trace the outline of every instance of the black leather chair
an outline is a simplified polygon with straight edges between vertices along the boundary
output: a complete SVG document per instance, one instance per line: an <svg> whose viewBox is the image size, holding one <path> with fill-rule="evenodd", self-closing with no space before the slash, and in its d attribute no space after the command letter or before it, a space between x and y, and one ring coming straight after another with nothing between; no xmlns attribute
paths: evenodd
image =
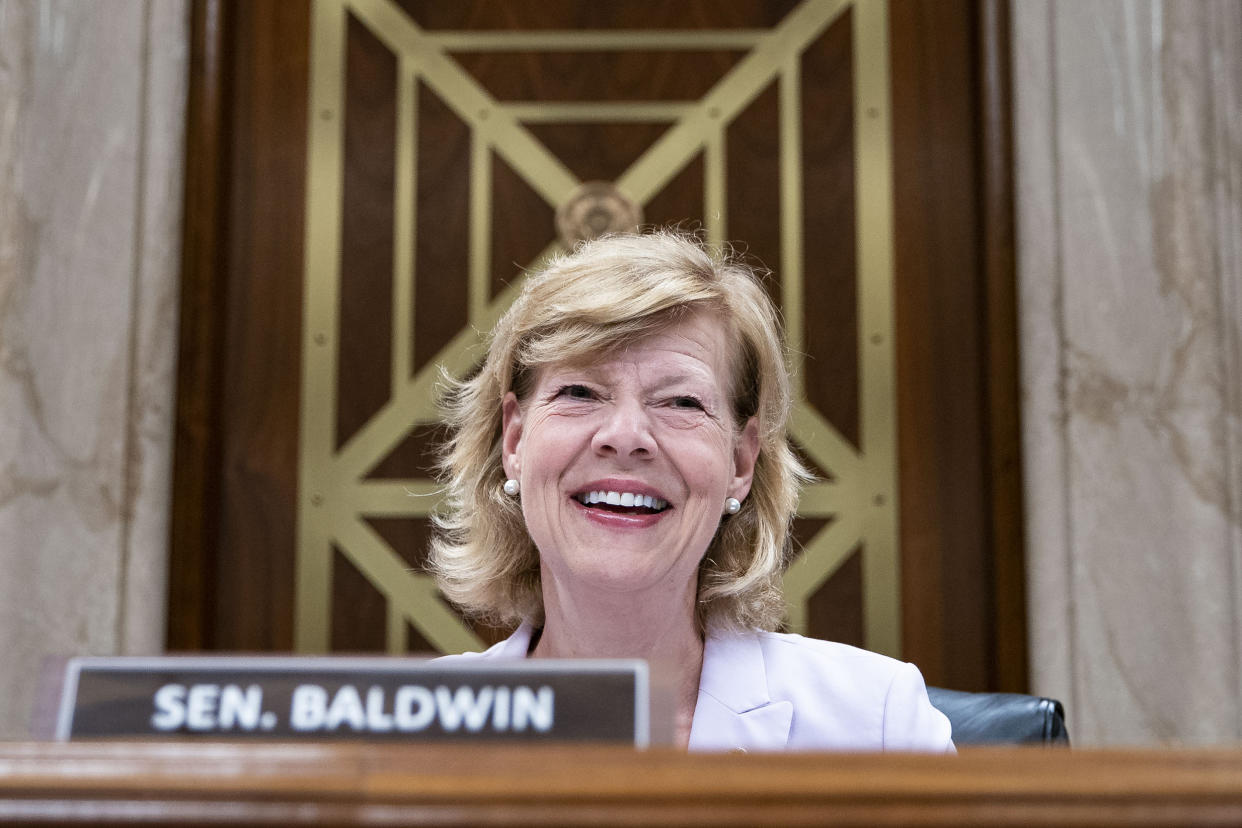
<svg viewBox="0 0 1242 828"><path fill-rule="evenodd" d="M929 687L928 692L932 704L947 716L952 726L952 738L957 746L970 745L1037 744L1068 746L1069 740L1062 703L1053 699L1023 694L966 692Z"/></svg>

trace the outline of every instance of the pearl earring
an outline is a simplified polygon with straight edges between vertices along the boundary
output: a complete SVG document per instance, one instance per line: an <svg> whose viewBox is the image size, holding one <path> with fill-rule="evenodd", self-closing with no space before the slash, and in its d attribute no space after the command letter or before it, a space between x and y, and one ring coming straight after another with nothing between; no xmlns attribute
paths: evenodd
<svg viewBox="0 0 1242 828"><path fill-rule="evenodd" d="M518 480L510 478L505 481L502 488L505 494L512 496L516 496L520 490L520 485Z"/></svg>
<svg viewBox="0 0 1242 828"><path fill-rule="evenodd" d="M741 507L741 503L738 499L731 497L725 499L725 505L724 510L726 514L732 515L738 513Z"/></svg>

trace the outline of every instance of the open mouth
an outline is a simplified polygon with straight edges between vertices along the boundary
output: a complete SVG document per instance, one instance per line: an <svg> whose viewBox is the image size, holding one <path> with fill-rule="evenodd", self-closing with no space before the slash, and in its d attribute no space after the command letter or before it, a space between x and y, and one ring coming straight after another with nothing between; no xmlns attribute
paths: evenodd
<svg viewBox="0 0 1242 828"><path fill-rule="evenodd" d="M607 491L592 491L573 495L574 499L588 508L626 514L656 514L669 508L668 502L658 497L627 492Z"/></svg>

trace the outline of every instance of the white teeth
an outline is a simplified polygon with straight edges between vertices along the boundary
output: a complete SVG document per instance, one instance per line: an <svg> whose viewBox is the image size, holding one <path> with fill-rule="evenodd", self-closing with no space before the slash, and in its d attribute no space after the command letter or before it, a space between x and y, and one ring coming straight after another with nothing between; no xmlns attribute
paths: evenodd
<svg viewBox="0 0 1242 828"><path fill-rule="evenodd" d="M667 501L657 497L628 492L606 491L602 490L598 491L592 491L575 497L586 506L601 503L626 507L645 507L659 511L664 509L668 506Z"/></svg>

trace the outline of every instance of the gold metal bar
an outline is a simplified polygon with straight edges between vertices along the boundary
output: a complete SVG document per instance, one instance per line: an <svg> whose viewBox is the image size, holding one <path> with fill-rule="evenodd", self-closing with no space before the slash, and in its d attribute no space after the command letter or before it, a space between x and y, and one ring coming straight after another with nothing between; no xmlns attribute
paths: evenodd
<svg viewBox="0 0 1242 828"><path fill-rule="evenodd" d="M443 498L443 489L436 481L425 479L403 480L368 480L356 482L349 487L348 506L355 514L377 517L423 517L432 514L439 506Z"/></svg>
<svg viewBox="0 0 1242 828"><path fill-rule="evenodd" d="M898 546L898 527L893 286L892 160L889 85L888 0L872 0L855 4L853 37L855 118L854 146L857 165L856 207L857 245L860 280L858 295L858 345L862 382L860 402L861 440L865 479L864 534L866 538L866 564L863 575L867 647L899 658L901 653L900 561Z"/></svg>
<svg viewBox="0 0 1242 828"><path fill-rule="evenodd" d="M690 50L749 49L768 31L763 29L738 29L734 30L674 30L670 31L644 30L583 31L577 30L503 31L448 31L429 33L426 37L438 48L446 52L517 51L575 52L598 51Z"/></svg>
<svg viewBox="0 0 1242 828"><path fill-rule="evenodd" d="M486 313L490 298L491 271L492 181L491 146L479 130L472 132L470 170L470 200L468 302L468 321L473 326L477 326Z"/></svg>
<svg viewBox="0 0 1242 828"><path fill-rule="evenodd" d="M729 71L680 122L669 130L638 159L616 182L617 187L642 204L658 193L700 149L706 135L736 117L768 84L780 69L787 53L801 53L849 4L849 0L806 0L785 17L777 27L763 34L757 41L752 51Z"/></svg>
<svg viewBox="0 0 1242 828"><path fill-rule="evenodd" d="M820 413L803 400L795 402L790 425L792 435L816 464L830 472L843 487L858 486L862 484L863 462L856 450Z"/></svg>
<svg viewBox="0 0 1242 828"><path fill-rule="evenodd" d="M837 570L850 555L862 538L859 513L852 511L845 511L830 525L818 532L812 540L807 543L802 553L789 567L784 575L783 586L788 612L787 623L791 632L806 633L806 604L814 594Z"/></svg>
<svg viewBox="0 0 1242 828"><path fill-rule="evenodd" d="M355 433L337 453L335 463L337 474L348 480L358 480L419 423L436 422L438 413L436 405L440 366L455 376L462 375L484 356L483 338L516 296L521 284L520 279L505 288L489 306L476 327L463 327L446 346L428 360L424 368L408 381L395 389L390 400Z"/></svg>
<svg viewBox="0 0 1242 828"><path fill-rule="evenodd" d="M704 220L707 232L707 242L715 247L721 245L727 237L727 211L725 129L723 125L718 125L717 129L706 138L704 147Z"/></svg>
<svg viewBox="0 0 1242 828"><path fill-rule="evenodd" d="M561 204L580 183L555 155L550 152L492 98L477 81L443 53L409 17L387 0L349 0L351 9L386 46L398 54L416 57L420 78L448 106L477 133L481 133L501 156L553 207Z"/></svg>
<svg viewBox="0 0 1242 828"><path fill-rule="evenodd" d="M390 600L387 607L387 622L386 639L387 651L389 655L402 655L408 651L408 638L405 614Z"/></svg>
<svg viewBox="0 0 1242 828"><path fill-rule="evenodd" d="M339 0L317 0L313 5L307 164L306 215L304 242L302 373L300 407L298 515L295 597L294 648L302 652L322 652L328 650L332 581L331 539L334 486L331 464L335 430L340 252L340 226L344 107L342 83L345 45L345 8Z"/></svg>
<svg viewBox="0 0 1242 828"><path fill-rule="evenodd" d="M617 101L613 102L506 102L497 106L518 122L524 123L631 122L658 122L675 121L695 106L695 102L685 101Z"/></svg>
<svg viewBox="0 0 1242 828"><path fill-rule="evenodd" d="M516 297L523 283L521 274L506 286L487 307L476 327L466 326L445 346L428 360L425 365L416 375L394 389L391 399L336 453L335 471L343 480L357 481L419 423L432 423L438 420L437 402L441 368L456 376L461 376L484 357L484 338ZM526 271L537 271L548 258L561 249L559 243L553 241L527 266Z"/></svg>
<svg viewBox="0 0 1242 828"><path fill-rule="evenodd" d="M849 494L838 482L821 482L805 486L800 493L798 513L799 517L830 517L838 514L855 504L856 498L852 498Z"/></svg>
<svg viewBox="0 0 1242 828"><path fill-rule="evenodd" d="M417 85L414 64L403 55L399 61L396 109L396 154L394 192L393 323L392 342L392 372L391 387L395 388L405 383L411 375L413 352L414 284L416 245L417 139L417 118L415 95Z"/></svg>
<svg viewBox="0 0 1242 828"><path fill-rule="evenodd" d="M785 57L779 78L780 142L781 272L783 313L788 347L792 362L791 378L795 399L803 399L805 395L805 357L804 278L802 172L800 65L801 52L795 52Z"/></svg>
<svg viewBox="0 0 1242 828"><path fill-rule="evenodd" d="M412 572L404 560L395 553L377 533L362 521L342 515L339 527L342 549L349 559L370 582L385 595L398 612L416 626L429 643L443 652L457 652L482 649L484 644L436 596L436 587L428 576Z"/></svg>

